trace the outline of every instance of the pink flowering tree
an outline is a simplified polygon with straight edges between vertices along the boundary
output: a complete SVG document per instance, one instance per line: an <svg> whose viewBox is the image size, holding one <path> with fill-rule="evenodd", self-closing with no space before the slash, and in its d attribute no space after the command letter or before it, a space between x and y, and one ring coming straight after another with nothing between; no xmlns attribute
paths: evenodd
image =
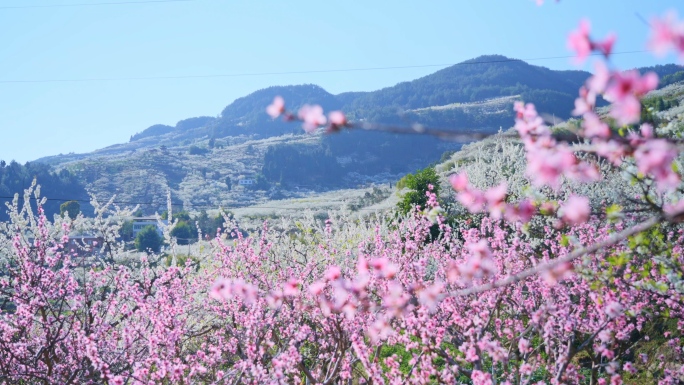
<svg viewBox="0 0 684 385"><path fill-rule="evenodd" d="M439 302L471 294L507 296L501 292L537 275L553 286L570 275L594 290L601 286L601 278L616 285L605 295L589 292L589 297L603 312L597 313L593 329L581 332L566 325L566 333L582 335L586 338L547 344L559 347L552 367L545 366L546 376L556 382L576 382L587 378L572 361L580 352L592 356L589 383L606 381L596 376L597 372L607 373L612 382L620 383L623 374L634 375L637 371L635 362L621 364L613 360L618 355L607 343L618 330L608 331L609 325L625 314L638 321L644 312L627 311L624 302L627 286L637 290L628 298L650 298L636 307L642 309L662 302L651 296L658 291L665 297L678 298L681 294L681 255L678 223L684 215L683 189L677 163L682 148L679 138L658 135L657 128L641 122L643 97L658 86L657 74L610 69L605 62L597 62L595 73L580 90L573 113L582 119L570 137L556 134L541 118L532 104L516 103L516 130L523 143L527 161L527 174L532 187L547 189L546 199L533 196L516 201L509 201L506 182L484 190L472 186L465 170L454 174L449 178L459 203L472 213L479 215L481 225L494 223L513 239L521 224L528 224L537 216L545 217L549 226L542 226L546 247L550 239L557 238L560 253L532 248L508 257L508 261L520 260L525 255L546 255L544 259L516 272L509 270L499 277L490 242L481 240L469 248L472 258L445 272L445 276L474 287L453 290L444 282L419 283L420 290L409 292L408 299L433 298L430 307L433 311ZM284 114L285 120L302 120L306 132L313 132L323 125L326 133L355 128L448 136L452 133L422 128L418 130L349 122L340 111L331 112L326 120L320 107L304 106L297 115L288 112L282 99L277 98L267 111L274 118ZM610 172L627 174L640 193L610 207L593 207L588 197L570 193L558 194L568 182L585 183L598 182ZM591 39L589 22L581 21L579 29L569 35L568 46L577 53L577 61L581 62L595 51L609 61L616 37L611 35L600 41ZM654 19L652 40L648 45L659 52L669 49L684 52L684 25L671 15L664 20ZM478 367L466 371L474 383L491 383L497 381L493 372L484 373ZM663 383L682 380L681 364L671 362L663 372ZM611 103L607 115L596 110L596 102L599 95ZM389 327L388 319L404 321L400 313L393 311L380 324ZM676 352L682 351L677 337L668 341ZM654 268L667 273L664 279L653 279ZM652 254L644 258L638 252L645 244ZM584 309L582 322L591 323L591 317ZM577 233L581 228L594 230L593 235ZM650 270L635 277L633 272L636 268ZM372 327L369 331L371 340L379 336ZM618 340L633 339L622 333ZM378 334L388 338L391 331ZM673 333L667 330L663 335L667 337ZM621 293L612 299L610 293ZM651 310L652 315L663 311ZM635 324L640 331L644 326Z"/></svg>
<svg viewBox="0 0 684 385"><path fill-rule="evenodd" d="M24 205L10 204L10 222L0 225L0 381L7 383L80 384L295 383L299 384L376 383L567 384L684 383L682 331L684 324L684 234L680 222L684 214L681 179L677 166L682 143L641 122L642 98L658 84L655 75L616 71L603 62L579 93L574 112L582 120L570 135L557 133L540 118L532 104L515 103L515 130L526 162L519 175L484 186L468 168L455 170L448 179L461 211L457 218L447 218L450 209L428 190L426 204L403 217L378 217L360 221L338 217L290 235L275 231L266 225L252 236L219 233L206 252L179 265L168 227L169 247L160 254L128 254L115 239L119 214L97 204L95 220L49 221L42 212L40 197L29 188ZM341 111L325 114L320 106L306 106L296 113L289 112L282 97L266 109L270 116L301 121L307 132L361 128L454 137L453 133L421 127L407 129L349 122ZM596 51L609 60L615 36L593 41L586 21L568 39L580 61ZM608 208L579 186L598 185L618 174L626 175L637 193L624 197L617 194ZM681 24L673 17L654 21L653 49L684 51ZM67 241L73 225L99 232L105 243L76 252ZM612 103L605 113L595 108L599 95ZM511 186L513 178L526 186Z"/></svg>

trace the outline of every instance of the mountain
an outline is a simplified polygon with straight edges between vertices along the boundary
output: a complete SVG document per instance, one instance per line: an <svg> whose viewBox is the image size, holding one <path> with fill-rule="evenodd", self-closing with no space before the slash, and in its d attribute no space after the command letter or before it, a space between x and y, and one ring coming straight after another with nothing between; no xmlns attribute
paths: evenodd
<svg viewBox="0 0 684 385"><path fill-rule="evenodd" d="M538 99L537 102L543 102L542 94L553 94L574 100L578 88L590 74L583 71L556 71L497 55L478 57L441 70L425 77L376 91L359 95L345 104L343 109L354 112L355 116L364 117L374 116L373 112L381 108L391 107L406 110L411 110L435 106L441 106L457 103L466 103L506 96L519 95L525 99ZM566 109L561 113L567 115ZM531 98L524 98L525 94Z"/></svg>
<svg viewBox="0 0 684 385"><path fill-rule="evenodd" d="M154 125L133 136L131 141L147 137L158 137L171 133L183 134L187 139L205 136L220 137L247 135L256 135L262 138L300 132L294 125L278 120L274 121L264 113L264 108L278 95L285 99L289 108L295 111L304 104L319 104L327 111L341 109L352 119L383 123L405 123L412 120L459 128L497 129L513 116L512 105L506 116L481 118L455 112L451 108L427 109L431 107L468 103L475 103L497 98L517 96L522 100L535 103L540 111L567 119L579 88L591 74L585 71L557 71L498 55L487 55L462 62L421 78L371 92L348 92L334 95L315 85L272 86L237 99L222 111L219 118L204 117L192 118L180 122L175 126ZM681 66L670 64L640 68L640 72L655 71L661 78L683 70ZM190 121L194 124L184 124Z"/></svg>
<svg viewBox="0 0 684 385"><path fill-rule="evenodd" d="M217 137L248 135L257 135L261 138L297 132L293 125L270 119L263 110L278 94L284 98L291 109L295 110L305 104L320 104L326 111L338 109L344 110L350 118L374 122L393 123L404 122L407 114L415 119L414 110L457 103L471 103L495 98L514 96L539 104L540 110L565 118L569 117L570 108L565 108L574 101L579 87L591 73L581 71L555 71L498 55L488 55L457 64L421 78L372 92L350 92L334 95L315 85L275 86L260 90L236 100L225 108L217 119L207 117L187 119L198 123L192 126L179 123L175 126L154 125L132 137L131 141L174 133L186 133L192 130L194 138L206 135ZM453 114L434 110L429 112L423 111L420 116L431 115L428 119L435 122L456 123L459 128L474 124L483 129L483 124L495 129L503 123L503 118L492 120L465 120L461 123ZM512 106L509 112L512 117Z"/></svg>
<svg viewBox="0 0 684 385"><path fill-rule="evenodd" d="M154 211L165 204L166 191L171 191L174 201L190 207L244 204L257 201L268 195L295 196L305 189L321 190L395 181L400 177L439 159L442 152L459 148L461 143L446 142L424 136L401 135L364 131L345 132L337 135L317 136L304 135L300 125L271 119L264 109L278 94L284 98L290 110L295 111L304 104L319 104L327 111L341 109L352 120L406 126L416 123L463 132L492 132L512 126L514 117L512 106L515 99L535 103L539 111L562 118L568 118L579 88L591 74L583 71L557 71L497 55L489 55L466 61L415 80L370 92L350 92L334 95L315 85L274 86L254 92L231 103L216 117L195 117L180 121L175 126L154 125L133 136L128 143L117 144L86 154L70 154L43 158L38 161L72 173L92 192L105 197L118 194L118 199L149 203L148 211ZM661 76L676 81L681 66L669 65L650 68ZM246 188L235 188L241 178L255 181Z"/></svg>

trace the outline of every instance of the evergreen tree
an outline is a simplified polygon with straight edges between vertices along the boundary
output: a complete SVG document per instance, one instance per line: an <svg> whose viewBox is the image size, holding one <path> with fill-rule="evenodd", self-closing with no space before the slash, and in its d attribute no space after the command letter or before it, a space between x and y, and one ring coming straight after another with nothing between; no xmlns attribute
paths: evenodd
<svg viewBox="0 0 684 385"><path fill-rule="evenodd" d="M425 208L427 201L426 193L429 189L429 185L433 186L433 192L438 195L439 193L439 179L434 168L428 167L413 174L409 174L402 178L397 184L397 188L407 188L413 190L406 193L398 204L399 210L404 214L408 213L414 205L418 205L422 208Z"/></svg>
<svg viewBox="0 0 684 385"><path fill-rule="evenodd" d="M176 225L171 232L171 235L176 238L179 245L186 245L193 242L197 236L196 230L188 222L184 221L179 221Z"/></svg>
<svg viewBox="0 0 684 385"><path fill-rule="evenodd" d="M80 212L80 206L79 202L75 201L71 200L73 201L68 201L60 205L60 216L64 216L65 212L71 220L76 219L76 218Z"/></svg>
<svg viewBox="0 0 684 385"><path fill-rule="evenodd" d="M135 241L135 246L138 251L144 251L146 252L151 251L156 253L160 250L163 240L159 234L156 225L149 225L142 229L137 235Z"/></svg>

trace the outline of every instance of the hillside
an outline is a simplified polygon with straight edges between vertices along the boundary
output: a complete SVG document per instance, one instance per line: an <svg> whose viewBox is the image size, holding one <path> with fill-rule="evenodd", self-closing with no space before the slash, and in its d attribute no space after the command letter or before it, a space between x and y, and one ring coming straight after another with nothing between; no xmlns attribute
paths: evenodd
<svg viewBox="0 0 684 385"><path fill-rule="evenodd" d="M38 161L72 173L96 195L106 197L117 194L118 200L144 203L143 211L154 212L165 206L166 191L171 191L174 202L189 209L213 208L219 205L234 207L257 203L265 199L296 198L310 192L394 182L404 175L439 159L443 152L460 148L461 143L449 143L426 137L392 135L376 132L346 132L338 135L322 136L304 135L299 125L270 119L263 111L276 95L283 96L293 111L305 103L319 103L327 110L342 109L351 119L404 126L416 122L430 126L457 130L493 132L510 127L513 121L512 103L516 100L533 101L541 112L567 119L579 87L590 74L582 71L556 71L493 54L466 61L421 78L372 92L351 92L334 95L315 85L275 86L260 90L232 102L216 117L198 117L181 120L175 126L155 125L133 135L128 143L117 144L86 154L69 154L43 158ZM662 76L675 80L681 67L671 65L652 68ZM254 180L254 185L239 186L239 179Z"/></svg>

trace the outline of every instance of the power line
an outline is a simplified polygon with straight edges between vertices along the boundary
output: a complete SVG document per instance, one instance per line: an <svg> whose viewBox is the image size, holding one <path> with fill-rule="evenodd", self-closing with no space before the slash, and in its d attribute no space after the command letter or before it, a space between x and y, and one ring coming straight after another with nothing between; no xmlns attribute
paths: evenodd
<svg viewBox="0 0 684 385"><path fill-rule="evenodd" d="M564 59L575 58L574 54L564 56L554 56L524 59L509 59L482 61L472 61L456 63L431 64L399 66L372 67L356 68L294 71L245 73L225 74L191 75L167 76L125 77L116 78L112 77L94 78L68 79L36 79L14 80L0 80L0 84L25 83L65 83L88 82L119 81L169 80L176 79L228 78L281 75L313 74L320 73L332 73L355 72L421 68L487 64L514 62L525 62ZM615 52L611 55L619 55L645 53L649 51L643 50ZM603 55L599 53L593 53L592 56Z"/></svg>
<svg viewBox="0 0 684 385"><path fill-rule="evenodd" d="M58 4L36 5L8 6L0 6L0 10L7 9L24 9L47 8L77 7L88 6L124 5L146 4L161 3L186 2L194 2L199 0L142 0L140 1L112 1L108 2L88 3L80 3Z"/></svg>

